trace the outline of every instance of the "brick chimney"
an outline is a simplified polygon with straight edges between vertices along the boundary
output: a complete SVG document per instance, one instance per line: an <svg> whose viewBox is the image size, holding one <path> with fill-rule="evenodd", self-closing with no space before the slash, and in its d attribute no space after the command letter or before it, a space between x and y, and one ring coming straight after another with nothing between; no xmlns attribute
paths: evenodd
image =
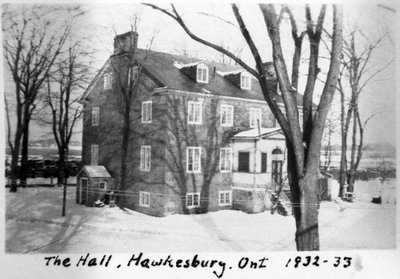
<svg viewBox="0 0 400 279"><path fill-rule="evenodd" d="M274 63L272 62L265 62L267 63L263 63L263 64L265 75L268 91L271 91L276 94L279 94L278 87L278 83L274 66Z"/></svg>
<svg viewBox="0 0 400 279"><path fill-rule="evenodd" d="M133 31L130 31L125 33L121 34L115 36L114 41L114 54L119 54L130 51L128 50L130 49L136 49L137 47L138 37L138 33Z"/></svg>
<svg viewBox="0 0 400 279"><path fill-rule="evenodd" d="M276 79L276 74L273 62L265 62L267 63L263 63L264 71L266 75L266 78L267 80Z"/></svg>

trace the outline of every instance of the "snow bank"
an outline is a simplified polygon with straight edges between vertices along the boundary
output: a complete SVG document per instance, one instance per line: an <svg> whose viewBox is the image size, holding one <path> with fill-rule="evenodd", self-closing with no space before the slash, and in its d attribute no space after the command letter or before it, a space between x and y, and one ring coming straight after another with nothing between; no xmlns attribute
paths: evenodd
<svg viewBox="0 0 400 279"><path fill-rule="evenodd" d="M149 216L130 210L122 210L117 207L92 208L75 204L75 187L68 188L66 217L61 217L62 187L47 188L34 187L21 189L16 193L6 193L6 252L39 253L64 252L68 253L95 252L129 252L133 251L154 252L193 252L258 251L295 251L295 224L293 216L285 217L276 214L272 215L269 211L257 214L248 214L240 211L226 210L198 215L172 215L162 218ZM361 249L386 249L395 247L395 207L389 204L381 205L358 201L354 203L340 202L321 202L319 221L321 250L334 250L350 248Z"/></svg>

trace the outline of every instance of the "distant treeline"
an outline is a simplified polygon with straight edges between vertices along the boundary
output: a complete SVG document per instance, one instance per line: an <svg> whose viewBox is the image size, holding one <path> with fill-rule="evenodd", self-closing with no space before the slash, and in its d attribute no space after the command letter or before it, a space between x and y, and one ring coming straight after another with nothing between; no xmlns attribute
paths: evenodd
<svg viewBox="0 0 400 279"><path fill-rule="evenodd" d="M396 178L396 170L395 168L391 168L383 171L384 170L379 170L372 168L367 168L369 169L362 170L358 170L356 173L356 179L360 180L367 181L379 178L380 179L387 179ZM328 171L328 172L332 175L334 179L338 180L339 178L339 169L337 168L333 168Z"/></svg>
<svg viewBox="0 0 400 279"><path fill-rule="evenodd" d="M56 149L47 148L43 147L45 148L29 148L28 153L28 155L32 156L36 156L40 155L44 157L42 158L48 159L55 156L58 156L58 150ZM69 149L69 155L72 156L81 156L81 150L73 149ZM9 148L7 146L6 150L6 154L11 156L11 152Z"/></svg>

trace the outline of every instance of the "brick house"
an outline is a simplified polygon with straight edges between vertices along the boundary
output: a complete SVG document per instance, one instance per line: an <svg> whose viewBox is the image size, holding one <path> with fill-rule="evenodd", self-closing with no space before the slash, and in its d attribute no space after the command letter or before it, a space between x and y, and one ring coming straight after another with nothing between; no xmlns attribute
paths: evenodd
<svg viewBox="0 0 400 279"><path fill-rule="evenodd" d="M285 164L284 160L285 146L284 138L262 94L258 82L238 66L226 65L165 53L135 49L135 61L142 66L142 74L139 83L139 90L131 110L132 133L128 155L128 171L127 175L128 187L124 193L124 206L149 215L162 216L175 213L198 213L232 208L232 190L245 188L250 189L263 188L276 182L280 183L284 176ZM83 126L82 159L84 165L104 166L118 185L120 166L120 151L122 116L118 110L119 102L115 84L118 78L110 65L113 58L125 56L128 41L137 42L138 35L132 31L115 37L114 42L114 52L99 72L80 100L84 107ZM268 75L268 86L278 102L283 103L278 91L272 63L266 63ZM301 97L297 101L301 105Z"/></svg>

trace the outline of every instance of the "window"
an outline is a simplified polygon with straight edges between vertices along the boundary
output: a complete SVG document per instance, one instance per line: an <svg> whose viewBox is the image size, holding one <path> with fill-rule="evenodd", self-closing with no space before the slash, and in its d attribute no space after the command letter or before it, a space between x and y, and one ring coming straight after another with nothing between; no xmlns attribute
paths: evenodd
<svg viewBox="0 0 400 279"><path fill-rule="evenodd" d="M141 146L140 164L140 170L143 171L150 171L151 163L151 146Z"/></svg>
<svg viewBox="0 0 400 279"><path fill-rule="evenodd" d="M207 65L203 64L199 64L198 66L197 64L197 82L200 83L208 83L208 69Z"/></svg>
<svg viewBox="0 0 400 279"><path fill-rule="evenodd" d="M144 101L146 102L142 102L142 123L151 123L152 121L152 101Z"/></svg>
<svg viewBox="0 0 400 279"><path fill-rule="evenodd" d="M220 151L220 171L223 172L229 172L231 171L232 159L232 152L231 148L221 148Z"/></svg>
<svg viewBox="0 0 400 279"><path fill-rule="evenodd" d="M112 73L108 73L104 74L104 89L110 89L112 86Z"/></svg>
<svg viewBox="0 0 400 279"><path fill-rule="evenodd" d="M139 206L148 207L150 206L150 193L148 192L144 192L140 191L139 194Z"/></svg>
<svg viewBox="0 0 400 279"><path fill-rule="evenodd" d="M232 203L232 191L219 191L219 204L220 206L231 205Z"/></svg>
<svg viewBox="0 0 400 279"><path fill-rule="evenodd" d="M266 173L267 171L267 153L262 152L261 155L261 173Z"/></svg>
<svg viewBox="0 0 400 279"><path fill-rule="evenodd" d="M221 105L221 126L228 127L232 127L233 125L233 106L229 105Z"/></svg>
<svg viewBox="0 0 400 279"><path fill-rule="evenodd" d="M201 102L189 101L188 104L188 124L202 124L202 104Z"/></svg>
<svg viewBox="0 0 400 279"><path fill-rule="evenodd" d="M187 193L186 196L186 207L189 208L195 208L200 206L200 193Z"/></svg>
<svg viewBox="0 0 400 279"><path fill-rule="evenodd" d="M98 165L98 145L91 145L91 165Z"/></svg>
<svg viewBox="0 0 400 279"><path fill-rule="evenodd" d="M249 152L239 152L238 155L238 172L249 172Z"/></svg>
<svg viewBox="0 0 400 279"><path fill-rule="evenodd" d="M107 188L107 183L104 181L100 181L99 184L99 189L102 190L106 190Z"/></svg>
<svg viewBox="0 0 400 279"><path fill-rule="evenodd" d="M261 126L261 109L259 108L250 108L250 127L253 128L257 128L258 126L258 121L256 120L259 120L259 124L261 128L262 124Z"/></svg>
<svg viewBox="0 0 400 279"><path fill-rule="evenodd" d="M92 110L92 126L98 126L99 124L99 118L100 108L98 107L93 107Z"/></svg>
<svg viewBox="0 0 400 279"><path fill-rule="evenodd" d="M187 147L187 172L190 172L197 173L201 172L201 147Z"/></svg>
<svg viewBox="0 0 400 279"><path fill-rule="evenodd" d="M241 89L251 90L251 76L248 74L244 72L242 72L240 78L240 85Z"/></svg>
<svg viewBox="0 0 400 279"><path fill-rule="evenodd" d="M138 66L133 66L129 68L128 76L129 84L132 80L134 85L134 83L138 78Z"/></svg>

